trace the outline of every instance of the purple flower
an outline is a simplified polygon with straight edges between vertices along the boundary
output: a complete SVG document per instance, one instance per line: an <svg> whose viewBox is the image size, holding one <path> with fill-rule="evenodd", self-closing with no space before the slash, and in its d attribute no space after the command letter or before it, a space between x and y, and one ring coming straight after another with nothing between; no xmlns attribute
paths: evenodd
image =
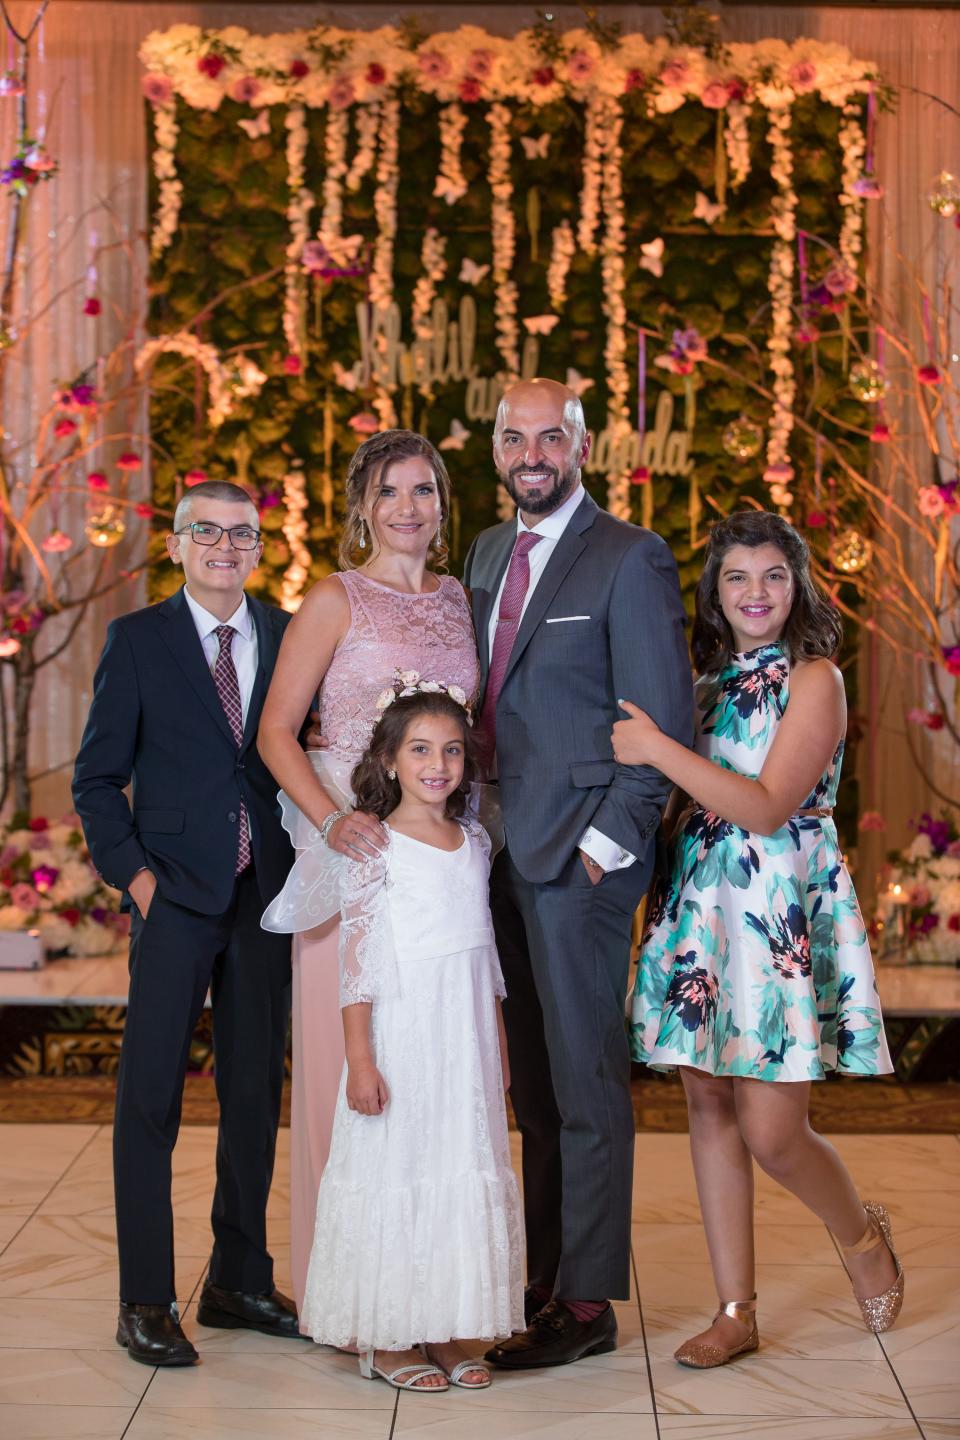
<svg viewBox="0 0 960 1440"><path fill-rule="evenodd" d="M86 383L79 383L71 386L71 397L74 404L79 407L86 407L92 405L95 399L95 391L93 385Z"/></svg>
<svg viewBox="0 0 960 1440"><path fill-rule="evenodd" d="M925 811L917 825L917 833L927 835L930 840L935 855L943 855L954 836L950 822L943 820L934 820L929 813Z"/></svg>
<svg viewBox="0 0 960 1440"><path fill-rule="evenodd" d="M91 919L99 924L106 924L109 912L102 907L94 907L89 913Z"/></svg>
<svg viewBox="0 0 960 1440"><path fill-rule="evenodd" d="M36 889L42 894L50 890L55 883L60 873L56 867L42 865L35 868L31 873L31 878Z"/></svg>

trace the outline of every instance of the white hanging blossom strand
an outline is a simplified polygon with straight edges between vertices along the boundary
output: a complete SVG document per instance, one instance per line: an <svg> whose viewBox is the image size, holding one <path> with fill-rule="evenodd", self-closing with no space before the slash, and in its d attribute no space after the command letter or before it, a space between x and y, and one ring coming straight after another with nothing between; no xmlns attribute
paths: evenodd
<svg viewBox="0 0 960 1440"><path fill-rule="evenodd" d="M791 352L793 317L794 250L797 196L793 186L793 158L790 140L791 111L788 104L781 103L768 108L769 126L767 135L773 154L771 173L779 188L772 204L772 215L776 237L773 245L769 278L769 290L771 298L771 327L768 343L775 401L768 434L767 467L789 467L789 441L794 423L793 410L796 388ZM784 470L776 503L788 504L785 486L792 476Z"/></svg>
<svg viewBox="0 0 960 1440"><path fill-rule="evenodd" d="M488 167L488 178L492 194L492 242L493 278L496 289L496 343L510 379L519 376L519 329L517 321L518 298L516 285L511 278L515 249L515 223L512 205L513 187L510 170L511 151L510 128L511 113L504 105L494 104L487 115L491 133Z"/></svg>
<svg viewBox="0 0 960 1440"><path fill-rule="evenodd" d="M161 353L177 353L199 364L208 378L209 398L207 418L211 428L218 428L232 411L232 398L229 372L222 364L216 347L201 340L191 332L181 331L153 338L142 345L135 358L135 369L138 376L143 374Z"/></svg>
<svg viewBox="0 0 960 1440"><path fill-rule="evenodd" d="M326 119L325 148L325 169L323 185L323 208L318 238L330 254L336 257L340 254L340 243L342 236L343 196L343 184L347 169L346 161L349 121L348 111L328 109Z"/></svg>
<svg viewBox="0 0 960 1440"><path fill-rule="evenodd" d="M735 190L745 181L751 170L748 121L751 107L739 101L731 101L727 107L727 119L724 131L724 140L730 172L731 188Z"/></svg>
<svg viewBox="0 0 960 1440"><path fill-rule="evenodd" d="M446 252L447 238L434 227L428 227L425 232L421 250L421 265L422 273L414 288L411 313L413 333L418 339L427 340L433 336L431 313L438 285L445 279L447 268Z"/></svg>
<svg viewBox="0 0 960 1440"><path fill-rule="evenodd" d="M622 442L631 432L628 401L629 379L626 363L626 321L624 253L625 249L625 224L623 198L621 137L623 122L619 101L609 97L604 108L602 130L604 151L602 201L605 225L602 246L603 308L607 323L605 355L608 396L608 424L612 433L612 463L608 476L607 509L618 518L630 519L630 484L622 459Z"/></svg>
<svg viewBox="0 0 960 1440"><path fill-rule="evenodd" d="M159 188L157 212L151 236L151 253L156 257L170 245L177 230L183 186L177 175L175 153L179 130L174 102L156 106L154 110L155 146L153 153L154 172Z"/></svg>
<svg viewBox="0 0 960 1440"><path fill-rule="evenodd" d="M856 274L859 256L863 247L864 200L856 191L856 182L862 177L866 142L865 135L857 114L857 106L851 106L849 113L845 113L839 129L839 140L842 152L843 167L842 172L843 187L839 201L845 211L838 242L838 249L845 264L852 274Z"/></svg>
<svg viewBox="0 0 960 1440"><path fill-rule="evenodd" d="M569 222L565 220L553 229L551 255L547 275L547 284L551 307L554 311L558 311L565 305L567 297L566 284L572 260L576 251L576 242L573 230Z"/></svg>
<svg viewBox="0 0 960 1440"><path fill-rule="evenodd" d="M378 106L358 106L356 117L357 137L357 150L347 172L345 179L346 189L352 193L358 191L363 179L372 171L376 157L376 140L379 121Z"/></svg>
<svg viewBox="0 0 960 1440"><path fill-rule="evenodd" d="M308 503L304 473L297 469L284 476L283 493L286 515L281 530L291 552L291 561L284 573L279 597L281 608L292 613L298 609L309 572L310 552L305 543L308 533L308 525L305 515Z"/></svg>
<svg viewBox="0 0 960 1440"><path fill-rule="evenodd" d="M397 231L397 208L400 101L390 97L381 104L378 136L379 144L374 205L377 228L370 278L370 299L375 311L386 312L392 303L394 296L393 268L395 239ZM383 428L394 427L398 421L389 390L379 383L372 403ZM382 351L386 346L386 337L381 334L378 341Z"/></svg>
<svg viewBox="0 0 960 1440"><path fill-rule="evenodd" d="M287 136L286 154L290 197L287 209L290 237L286 252L283 328L289 354L302 358L304 329L304 277L300 262L304 246L310 235L309 218L314 196L305 187L305 157L308 139L305 109L298 105L290 107L285 117Z"/></svg>
<svg viewBox="0 0 960 1440"><path fill-rule="evenodd" d="M461 165L461 153L463 134L467 124L467 118L460 105L455 102L442 107L439 117L439 128L441 144L441 153L434 191L434 196L445 199L448 205L453 205L466 194L468 186Z"/></svg>
<svg viewBox="0 0 960 1440"><path fill-rule="evenodd" d="M600 218L602 177L603 173L603 132L602 118L606 104L601 97L592 97L586 106L583 170L577 238L579 248L591 256L597 251L596 236Z"/></svg>

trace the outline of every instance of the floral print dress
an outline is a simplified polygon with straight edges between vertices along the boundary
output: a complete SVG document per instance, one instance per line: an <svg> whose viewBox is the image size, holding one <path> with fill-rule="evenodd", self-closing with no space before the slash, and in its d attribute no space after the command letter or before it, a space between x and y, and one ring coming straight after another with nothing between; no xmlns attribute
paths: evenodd
<svg viewBox="0 0 960 1440"><path fill-rule="evenodd" d="M667 876L652 893L633 1003L631 1046L634 1058L660 1069L686 1064L715 1075L782 1081L820 1080L831 1069L861 1075L892 1072L865 926L831 817L795 815L770 837L749 832L694 804L673 841ZM697 685L697 752L715 763L754 779L759 775L789 701L789 664L782 646L775 644L735 656L720 673L701 677ZM843 743L801 810L833 807L839 783Z"/></svg>

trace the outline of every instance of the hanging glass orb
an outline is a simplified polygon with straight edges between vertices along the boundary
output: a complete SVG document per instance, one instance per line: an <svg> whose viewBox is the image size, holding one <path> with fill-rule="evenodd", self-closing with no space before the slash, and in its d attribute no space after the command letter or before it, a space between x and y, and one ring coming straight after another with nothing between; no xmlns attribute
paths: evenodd
<svg viewBox="0 0 960 1440"><path fill-rule="evenodd" d="M742 415L727 425L723 432L722 443L725 453L739 461L744 461L754 458L760 453L763 441L763 430L746 416Z"/></svg>
<svg viewBox="0 0 960 1440"><path fill-rule="evenodd" d="M114 504L106 504L88 513L85 525L85 532L91 544L99 548L110 548L120 543L124 536L126 528L121 509Z"/></svg>
<svg viewBox="0 0 960 1440"><path fill-rule="evenodd" d="M848 378L849 388L858 400L867 404L878 404L885 396L889 387L889 383L876 361L872 359L866 359L856 363L851 367Z"/></svg>
<svg viewBox="0 0 960 1440"><path fill-rule="evenodd" d="M944 218L954 217L960 210L960 178L947 171L942 171L936 178L928 198L930 207Z"/></svg>
<svg viewBox="0 0 960 1440"><path fill-rule="evenodd" d="M873 544L855 528L851 527L838 533L830 544L830 557L836 568L845 574L857 574L864 570L870 563L873 553Z"/></svg>

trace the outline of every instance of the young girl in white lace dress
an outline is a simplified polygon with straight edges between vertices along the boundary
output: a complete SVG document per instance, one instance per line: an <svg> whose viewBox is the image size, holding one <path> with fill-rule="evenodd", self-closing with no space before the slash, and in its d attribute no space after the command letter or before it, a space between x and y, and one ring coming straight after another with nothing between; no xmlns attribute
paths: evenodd
<svg viewBox="0 0 960 1440"><path fill-rule="evenodd" d="M352 781L358 808L385 821L387 845L373 854L362 840L342 882L341 999L346 1055L328 1162L320 1187L301 1327L319 1343L359 1349L361 1373L409 1390L483 1389L491 1382L488 1368L465 1354L457 1341L502 1336L523 1327L523 1224L518 1187L511 1167L504 1096L509 1074L500 1005L504 990L487 900L490 844L484 831L464 814L474 746L462 691L408 674L380 698L383 712Z"/></svg>

